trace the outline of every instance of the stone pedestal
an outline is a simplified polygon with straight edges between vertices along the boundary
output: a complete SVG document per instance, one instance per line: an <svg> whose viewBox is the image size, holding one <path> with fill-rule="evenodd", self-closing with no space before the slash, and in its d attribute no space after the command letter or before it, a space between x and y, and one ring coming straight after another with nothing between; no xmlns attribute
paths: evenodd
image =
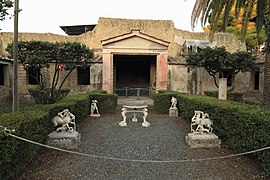
<svg viewBox="0 0 270 180"><path fill-rule="evenodd" d="M93 117L100 117L100 114L91 114L88 116Z"/></svg>
<svg viewBox="0 0 270 180"><path fill-rule="evenodd" d="M149 127L150 125L150 123L146 121L142 123L142 126L145 127Z"/></svg>
<svg viewBox="0 0 270 180"><path fill-rule="evenodd" d="M72 133L68 132L59 132L53 131L55 132L52 132L48 135L49 139L48 138L47 143L48 145L60 148L69 149L74 149L78 148L81 139L81 135L80 133L76 131Z"/></svg>
<svg viewBox="0 0 270 180"><path fill-rule="evenodd" d="M132 118L132 122L138 122L138 120L136 116L136 113L134 113Z"/></svg>
<svg viewBox="0 0 270 180"><path fill-rule="evenodd" d="M127 126L127 125L126 121L121 121L120 123L119 121L119 126L123 127Z"/></svg>
<svg viewBox="0 0 270 180"><path fill-rule="evenodd" d="M219 88L218 99L225 100L227 100L227 78L220 78L219 81Z"/></svg>
<svg viewBox="0 0 270 180"><path fill-rule="evenodd" d="M172 117L178 117L178 109L176 108L170 108L169 111L169 116Z"/></svg>
<svg viewBox="0 0 270 180"><path fill-rule="evenodd" d="M185 138L186 141L188 145L192 148L220 148L221 146L221 141L218 137L218 136L212 133L205 133L201 134L197 133L189 133Z"/></svg>

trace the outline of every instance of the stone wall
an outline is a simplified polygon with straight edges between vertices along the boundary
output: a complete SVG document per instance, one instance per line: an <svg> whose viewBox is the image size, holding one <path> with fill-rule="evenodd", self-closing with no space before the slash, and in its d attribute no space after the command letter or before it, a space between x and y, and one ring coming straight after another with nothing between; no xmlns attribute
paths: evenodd
<svg viewBox="0 0 270 180"><path fill-rule="evenodd" d="M11 99L12 91L11 86L12 88L12 78L13 70L12 61L11 61L7 59L0 59L0 64L3 68L4 77L2 77L4 82L4 85L0 85L0 101L5 100L9 100Z"/></svg>
<svg viewBox="0 0 270 180"><path fill-rule="evenodd" d="M186 93L190 93L191 92L190 85L191 77L191 73L185 65L175 64L170 64L168 65L169 73L169 79L168 77L169 85L171 86L167 87L171 90L174 90L180 92Z"/></svg>
<svg viewBox="0 0 270 180"><path fill-rule="evenodd" d="M68 42L66 41L73 42L78 41L78 37L74 37L58 35L50 33L19 33L19 38L18 36L19 41L30 41L35 40L39 41L58 42ZM5 57L7 56L7 52L5 52L7 45L13 41L13 33L7 32L1 32L0 35L0 40L1 38L0 45L0 50L1 54Z"/></svg>
<svg viewBox="0 0 270 180"><path fill-rule="evenodd" d="M175 29L173 21L169 20L138 20L128 19L108 18L104 18L100 17L98 23L93 30L78 36L65 36L48 33L19 33L19 40L27 41L36 40L52 42L63 42L67 41L72 42L78 42L86 44L90 49L102 49L101 40L105 40L110 38L128 33L133 29L139 29L141 33L144 33L149 35L166 41L171 42L169 49L169 55L176 55L179 50L180 46L174 42L175 35L184 39L188 39L209 40L209 33L200 32L202 33L191 32ZM234 37L236 36L226 33L217 33L212 41L218 46L225 46L228 51L245 50L245 44L243 44ZM0 47L0 53L6 55L5 51L4 51L8 43L12 42L13 38L13 33L5 33L1 32L0 35L1 42Z"/></svg>
<svg viewBox="0 0 270 180"><path fill-rule="evenodd" d="M246 48L245 44L238 40L234 35L227 33L216 33L213 38L212 43L217 44L215 45L219 47L221 46L225 46L228 51L233 52L237 50L246 50ZM181 37L184 39L190 39L205 40L210 41L209 37L209 33L203 32L193 32L185 31L177 29L174 29L174 35L180 37Z"/></svg>
<svg viewBox="0 0 270 180"><path fill-rule="evenodd" d="M78 36L65 36L48 33L19 33L19 40L27 41L36 40L52 42L78 42L86 44L89 48L93 49L95 53L95 57L102 57L102 46L101 41L125 34L129 33L134 29L139 29L140 32L171 43L168 48L168 56L177 57L183 47L174 41L175 36L186 39L209 40L209 33L199 33L184 31L174 28L174 23L170 20L142 20L126 19L104 18L99 18L98 24L96 26L93 30ZM190 93L201 94L206 90L217 90L212 79L207 72L200 70L190 70L182 63L177 63L175 64L170 64L168 67L170 89ZM77 74L76 70L72 73L65 83L64 88L70 88L72 93L90 91L101 87L102 79L102 66L103 68L102 60L93 63L90 70L91 76L90 82L92 84L85 86L77 85ZM228 51L245 50L245 45L236 39L233 35L225 33L219 33L214 36L213 43L217 46L225 46ZM7 56L5 49L9 43L13 41L13 33L0 33L0 52L3 56ZM22 66L20 65L18 70L19 74L19 86L20 92L25 93L27 89L33 87L27 84L26 73ZM241 76L236 81L239 90L246 89L249 85L248 83L249 79L245 75ZM51 67L43 72L50 84L52 79L54 70L52 65ZM61 80L66 72L62 71L62 75L60 79Z"/></svg>

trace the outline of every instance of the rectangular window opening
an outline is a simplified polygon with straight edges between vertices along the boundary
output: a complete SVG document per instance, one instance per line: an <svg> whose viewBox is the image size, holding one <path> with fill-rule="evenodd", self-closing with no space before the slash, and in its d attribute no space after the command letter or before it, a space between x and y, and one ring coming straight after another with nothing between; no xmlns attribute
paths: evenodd
<svg viewBox="0 0 270 180"><path fill-rule="evenodd" d="M254 90L259 90L259 84L260 78L259 80L260 74L261 73L257 72L255 73L254 82Z"/></svg>
<svg viewBox="0 0 270 180"><path fill-rule="evenodd" d="M4 86L2 85L6 84L4 82L5 73L4 75L4 65L0 64L0 85Z"/></svg>
<svg viewBox="0 0 270 180"><path fill-rule="evenodd" d="M33 85L38 85L40 82L40 69L38 68L39 69L35 68L30 68L27 70L28 76L28 84Z"/></svg>
<svg viewBox="0 0 270 180"><path fill-rule="evenodd" d="M81 67L77 67L77 71L78 85L90 85L90 67L83 68Z"/></svg>

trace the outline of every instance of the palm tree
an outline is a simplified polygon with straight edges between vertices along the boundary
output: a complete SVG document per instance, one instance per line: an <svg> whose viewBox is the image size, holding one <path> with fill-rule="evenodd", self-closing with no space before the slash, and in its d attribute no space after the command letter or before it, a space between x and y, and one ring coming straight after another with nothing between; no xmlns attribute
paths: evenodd
<svg viewBox="0 0 270 180"><path fill-rule="evenodd" d="M235 16L236 18L240 16L242 17L242 31L241 29L242 39L246 35L248 23L252 15L253 10L256 8L256 23L255 21L257 33L260 34L262 31L263 26L265 26L267 38L266 47L266 55L264 71L264 87L263 92L264 104L270 106L270 0L266 1L267 0L196 0L193 10L191 18L191 24L194 29L199 17L203 27L207 22L210 22L211 29L210 36L212 38L218 27L218 22L222 14L223 24L223 28L224 32L228 23L229 16L233 6L235 5Z"/></svg>

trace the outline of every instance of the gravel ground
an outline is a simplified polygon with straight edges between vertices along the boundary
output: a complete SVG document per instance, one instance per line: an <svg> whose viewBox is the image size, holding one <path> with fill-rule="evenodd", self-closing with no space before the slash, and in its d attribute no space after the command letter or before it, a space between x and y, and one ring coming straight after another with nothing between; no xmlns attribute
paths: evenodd
<svg viewBox="0 0 270 180"><path fill-rule="evenodd" d="M112 160L75 155L52 150L46 150L34 164L25 171L19 179L82 179L167 179L180 179L187 180L191 179L210 180L227 180L235 179L239 180L258 179L268 179L263 174L256 161L243 156L226 159L179 163L153 163ZM225 148L199 149L192 149L186 145L184 138L189 131L189 123L179 118L156 114L150 107L149 110L148 121L152 124L147 128L141 126L142 116L138 115L139 121L138 123L131 122L131 115L128 116L128 127L121 127L117 124L122 120L120 106L115 114L107 114L97 118L89 117L82 123L78 125L78 130L82 136L82 141L77 151L84 153L102 156L114 157L128 159L151 160L182 160L209 157L223 156L236 153Z"/></svg>

